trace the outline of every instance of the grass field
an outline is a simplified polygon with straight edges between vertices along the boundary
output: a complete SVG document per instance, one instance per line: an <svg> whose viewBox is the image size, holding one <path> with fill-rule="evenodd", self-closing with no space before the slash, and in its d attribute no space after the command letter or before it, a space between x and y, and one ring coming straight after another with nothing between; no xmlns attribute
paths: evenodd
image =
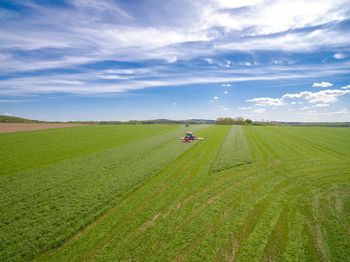
<svg viewBox="0 0 350 262"><path fill-rule="evenodd" d="M87 126L20 133L0 134L0 261L7 261L250 261L350 261L350 128L223 126L191 126L192 130L206 141L183 144L177 139L186 131L184 127L172 125L145 125L141 126Z"/></svg>

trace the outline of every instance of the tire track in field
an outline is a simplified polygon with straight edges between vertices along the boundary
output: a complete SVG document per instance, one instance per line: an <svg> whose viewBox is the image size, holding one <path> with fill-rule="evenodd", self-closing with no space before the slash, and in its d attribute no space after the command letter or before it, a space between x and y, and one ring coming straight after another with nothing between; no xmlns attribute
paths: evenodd
<svg viewBox="0 0 350 262"><path fill-rule="evenodd" d="M255 160L257 161L261 161L267 162L274 159L272 152L268 147L266 147L267 143L262 141L264 140L261 137L261 133L259 136L258 132L254 132L252 128L254 127L245 127L245 132L248 136L248 140L250 140L249 146L255 148L256 150L251 149L251 152L256 152L255 156Z"/></svg>
<svg viewBox="0 0 350 262"><path fill-rule="evenodd" d="M280 228L277 222L276 226L278 231L274 230L281 236L276 238L276 234L272 233L269 239L269 242L264 252L264 258L267 260L286 260L290 256L290 252L285 252L288 244L288 236L289 226L285 224L288 221L293 221L292 214L286 215L282 214L281 218L282 225ZM318 253L317 257L322 258L325 260L329 260L329 256L325 254L327 247L323 243L323 237L313 215L308 215L312 213L306 211L304 221L309 221L304 225L306 238L304 245L307 245L310 252L307 256L316 257L315 254ZM294 212L300 208L295 204L291 203L302 196L304 200L309 194L310 198L315 193L310 191L307 187L300 186L290 193L285 205L288 210L288 214ZM322 177L327 178L329 175L328 170L320 169L314 170L312 166L307 167L312 168L315 178L300 176L293 178L301 185L305 185L305 183L311 179L319 179ZM297 259L298 252L294 251L293 259ZM300 258L299 259L305 260L307 257L301 258L306 255L299 254ZM308 194L305 196L305 191ZM292 208L287 206L292 205ZM315 248L312 248L314 244ZM313 253L312 250L316 250Z"/></svg>
<svg viewBox="0 0 350 262"><path fill-rule="evenodd" d="M244 186L237 192L232 192L228 194L226 200L221 198L217 201L219 205L214 208L214 214L211 210L209 213L213 216L210 221L203 230L197 234L196 244L191 245L185 252L192 255L189 260L200 257L203 250L206 250L212 254L216 249L218 253L218 258L213 257L209 260L222 260L223 257L230 257L232 246L236 246L235 243L229 245L230 252L226 252L226 250L219 250L228 243L228 238L230 238L230 232L240 224L245 214L248 215L251 203L259 200L255 195L261 195L261 189L263 192L269 188L269 183L274 182L274 178L270 175L268 180L263 176L258 176L258 180L255 180L256 170L253 170L250 178L254 179L247 184L251 186L248 188ZM200 217L207 215L204 212ZM192 223L202 223L197 221ZM223 205L219 204L224 201ZM202 259L210 259L202 257Z"/></svg>
<svg viewBox="0 0 350 262"><path fill-rule="evenodd" d="M222 223L226 220L230 220L229 214L233 214L236 209L246 200L249 199L250 192L257 191L262 187L269 182L265 177L259 176L257 180L255 171L250 174L245 174L244 178L237 181L233 181L229 184L225 184L225 189L221 191L210 197L210 203L204 203L201 207L197 208L195 212L187 219L180 226L185 226L195 219L200 217L201 215L205 216L205 211L206 211L216 204L218 204L222 207L218 208L215 208L216 211L208 224L206 224L204 229L199 231L196 235L194 243L188 245L178 256L178 260L182 260L195 251L199 247L201 243L207 239L209 239L209 235L213 233L213 231L218 229ZM233 190L231 186L237 186L239 185L241 189L237 191ZM249 185L250 190L247 191Z"/></svg>
<svg viewBox="0 0 350 262"><path fill-rule="evenodd" d="M301 148L304 150L307 149L315 155L319 155L320 154L325 158L329 159L329 156L332 156L337 159L340 158L344 158L343 154L340 153L324 145L321 145L307 139L291 133L284 132L284 135L288 136L291 140ZM306 154L309 155L311 154Z"/></svg>
<svg viewBox="0 0 350 262"><path fill-rule="evenodd" d="M346 221L346 218L350 216L342 211L337 204L339 205L339 198L331 199L334 191L339 189L339 185L329 184L328 188L322 188L322 190L317 190L312 193L312 200L311 213L309 226L313 233L314 240L317 251L324 260L341 260L345 261L350 255L349 248L350 242L349 229L349 225ZM350 184L345 187L350 193ZM337 200L335 203L332 201Z"/></svg>
<svg viewBox="0 0 350 262"><path fill-rule="evenodd" d="M286 178L277 185L273 189L269 194L256 204L252 212L245 218L243 226L240 229L238 233L236 233L238 245L237 257L236 255L237 260L254 259L261 258L265 247L268 241L268 237L275 226L283 210L285 196L288 196L289 192L299 185L292 182L293 180L289 178ZM255 235L261 236L259 238Z"/></svg>

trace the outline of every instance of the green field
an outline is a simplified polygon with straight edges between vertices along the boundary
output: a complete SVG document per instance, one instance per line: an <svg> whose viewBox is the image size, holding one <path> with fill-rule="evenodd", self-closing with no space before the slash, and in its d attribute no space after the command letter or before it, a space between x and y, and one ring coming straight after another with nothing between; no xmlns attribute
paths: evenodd
<svg viewBox="0 0 350 262"><path fill-rule="evenodd" d="M186 131L185 127L173 125L102 126L101 125L16 133L0 134L0 261L235 261L350 261L350 129L321 127L191 126L191 131L206 139L189 144L181 143L178 139Z"/></svg>

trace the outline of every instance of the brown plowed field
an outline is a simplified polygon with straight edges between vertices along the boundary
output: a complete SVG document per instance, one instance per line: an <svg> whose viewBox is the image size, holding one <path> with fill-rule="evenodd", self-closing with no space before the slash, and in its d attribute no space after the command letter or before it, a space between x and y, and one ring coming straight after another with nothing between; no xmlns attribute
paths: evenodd
<svg viewBox="0 0 350 262"><path fill-rule="evenodd" d="M47 123L0 123L0 133L15 132L25 131L38 130L44 129L61 128L69 127L80 126L79 124L73 124L55 123L51 123L53 124Z"/></svg>

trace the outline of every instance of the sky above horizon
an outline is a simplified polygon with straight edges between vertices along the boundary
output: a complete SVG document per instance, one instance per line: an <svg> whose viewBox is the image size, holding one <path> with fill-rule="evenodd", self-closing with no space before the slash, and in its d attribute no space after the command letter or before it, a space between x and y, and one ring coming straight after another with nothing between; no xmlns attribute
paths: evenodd
<svg viewBox="0 0 350 262"><path fill-rule="evenodd" d="M167 118L174 119L232 117L242 116L256 120L297 121L350 121L350 0L238 0L203 0L199 1L181 0L160 1L156 0L83 0L58 1L28 0L0 0L0 114L12 115L41 120L118 120Z"/></svg>

